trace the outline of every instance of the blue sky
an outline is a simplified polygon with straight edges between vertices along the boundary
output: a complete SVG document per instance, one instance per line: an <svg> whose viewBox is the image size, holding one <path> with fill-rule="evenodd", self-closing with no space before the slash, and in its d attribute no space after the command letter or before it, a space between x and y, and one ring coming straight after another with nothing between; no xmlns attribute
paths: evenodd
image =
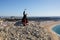
<svg viewBox="0 0 60 40"><path fill-rule="evenodd" d="M0 16L22 16L22 14L25 8L26 10L27 8L26 13L28 13L28 16L60 16L60 0L0 0Z"/></svg>

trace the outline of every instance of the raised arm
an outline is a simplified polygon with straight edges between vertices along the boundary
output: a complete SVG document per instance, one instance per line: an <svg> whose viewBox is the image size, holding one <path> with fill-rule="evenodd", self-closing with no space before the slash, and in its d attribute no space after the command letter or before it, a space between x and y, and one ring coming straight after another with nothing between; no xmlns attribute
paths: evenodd
<svg viewBox="0 0 60 40"><path fill-rule="evenodd" d="M23 15L25 15L25 11L24 10Z"/></svg>

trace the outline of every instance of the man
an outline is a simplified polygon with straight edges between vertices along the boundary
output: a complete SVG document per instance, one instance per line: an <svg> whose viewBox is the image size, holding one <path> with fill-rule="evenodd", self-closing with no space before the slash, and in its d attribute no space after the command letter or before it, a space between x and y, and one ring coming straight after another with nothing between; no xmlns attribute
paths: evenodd
<svg viewBox="0 0 60 40"><path fill-rule="evenodd" d="M23 13L22 23L25 27L26 26L28 22L27 15L26 13L25 15L25 9Z"/></svg>

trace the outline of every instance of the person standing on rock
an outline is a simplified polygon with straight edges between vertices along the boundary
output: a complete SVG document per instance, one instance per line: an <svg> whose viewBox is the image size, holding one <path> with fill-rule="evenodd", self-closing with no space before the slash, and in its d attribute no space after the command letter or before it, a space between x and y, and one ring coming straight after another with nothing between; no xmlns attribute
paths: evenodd
<svg viewBox="0 0 60 40"><path fill-rule="evenodd" d="M23 16L22 21L23 26L26 26L28 22L27 15L26 13L25 15L25 12L26 8L23 12Z"/></svg>

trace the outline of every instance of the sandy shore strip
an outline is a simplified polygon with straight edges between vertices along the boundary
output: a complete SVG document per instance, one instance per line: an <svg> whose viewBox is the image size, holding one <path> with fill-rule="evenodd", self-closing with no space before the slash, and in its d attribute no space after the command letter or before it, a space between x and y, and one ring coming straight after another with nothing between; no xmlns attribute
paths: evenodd
<svg viewBox="0 0 60 40"><path fill-rule="evenodd" d="M59 24L60 24L60 21L52 21L54 22L46 23L45 22L44 28L46 28L51 35L51 36L53 39L54 40L59 40L59 38L57 34L53 31L52 30L53 27Z"/></svg>

